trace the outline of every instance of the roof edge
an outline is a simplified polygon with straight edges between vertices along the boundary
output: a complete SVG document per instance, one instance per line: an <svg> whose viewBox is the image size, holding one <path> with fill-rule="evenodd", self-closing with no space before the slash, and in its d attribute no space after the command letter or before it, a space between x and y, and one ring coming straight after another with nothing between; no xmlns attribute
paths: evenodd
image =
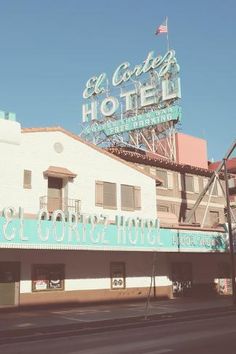
<svg viewBox="0 0 236 354"><path fill-rule="evenodd" d="M53 127L48 127L28 128L23 128L21 129L22 133L39 133L56 132L60 132L70 137L75 140L79 141L81 143L86 145L103 154L115 160L120 162L125 165L146 176L156 181L161 185L161 181L154 176L153 176L145 171L143 171L129 162L117 156L112 153L93 144L84 140L80 137L74 133L71 132L65 129L60 126L51 126Z"/></svg>

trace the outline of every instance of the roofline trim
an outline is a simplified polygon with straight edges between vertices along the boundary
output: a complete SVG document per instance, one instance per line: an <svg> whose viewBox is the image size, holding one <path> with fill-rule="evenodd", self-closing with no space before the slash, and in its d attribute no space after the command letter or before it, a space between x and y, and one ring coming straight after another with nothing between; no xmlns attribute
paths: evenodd
<svg viewBox="0 0 236 354"><path fill-rule="evenodd" d="M29 128L23 128L21 129L22 133L39 133L56 132L60 132L68 136L77 141L86 145L103 154L127 166L144 175L156 181L161 182L156 177L151 175L135 166L131 163L130 163L119 157L95 145L84 140L77 135L69 131L68 131L60 126L55 126L53 127L49 127Z"/></svg>

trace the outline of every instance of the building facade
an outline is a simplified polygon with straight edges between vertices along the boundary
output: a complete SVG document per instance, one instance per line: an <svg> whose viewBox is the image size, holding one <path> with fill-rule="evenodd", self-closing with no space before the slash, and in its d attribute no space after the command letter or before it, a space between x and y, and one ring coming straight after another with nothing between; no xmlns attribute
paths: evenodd
<svg viewBox="0 0 236 354"><path fill-rule="evenodd" d="M157 214L160 219L162 225L175 226L186 222L189 212L193 207L199 195L205 187L214 172L206 168L201 167L184 163L178 163L158 158L147 153L142 153L135 151L116 148L110 148L109 151L131 163L163 182L157 185L156 190L156 202ZM224 186L223 176L221 174L221 180L216 180L209 189L204 197L202 202L196 211L191 221L194 224L207 228L215 228L220 224L225 224L225 216L224 211L225 207Z"/></svg>
<svg viewBox="0 0 236 354"><path fill-rule="evenodd" d="M175 294L191 294L193 290L212 289L216 280L227 273L228 251L227 236L223 229L212 229L198 230L173 223L169 224L161 221L161 228L157 216L156 204L159 209L170 206L169 199L179 202L182 190L176 191L174 187L178 179L178 173L170 168L167 174L167 187L164 186L164 175L158 172L157 166L150 166L137 161L137 166L83 141L77 136L59 127L22 129L18 122L0 119L1 174L0 195L0 306L11 306L70 302L83 303L81 302L133 299L146 297L151 285L153 296L172 298ZM162 187L158 191L159 200L156 196L156 187L162 180ZM170 195L162 195L163 187Z"/></svg>

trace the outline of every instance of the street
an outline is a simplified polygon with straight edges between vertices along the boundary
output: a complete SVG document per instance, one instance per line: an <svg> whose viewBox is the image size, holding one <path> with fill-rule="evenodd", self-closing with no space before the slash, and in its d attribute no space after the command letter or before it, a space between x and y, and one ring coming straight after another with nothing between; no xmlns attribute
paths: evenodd
<svg viewBox="0 0 236 354"><path fill-rule="evenodd" d="M236 317L235 314L226 314L222 313L218 316L213 316L191 319L191 314L186 318L181 321L173 319L168 323L163 323L157 320L139 320L131 326L127 326L115 323L105 329L87 332L82 330L78 331L68 331L65 325L65 330L56 335L52 333L40 336L40 330L31 338L30 336L14 341L14 337L9 338L9 343L0 345L0 352L4 354L39 354L47 352L51 354L55 353L60 354L134 354L160 354L164 353L183 354L208 354L212 353L217 354L227 353L228 354L235 354Z"/></svg>

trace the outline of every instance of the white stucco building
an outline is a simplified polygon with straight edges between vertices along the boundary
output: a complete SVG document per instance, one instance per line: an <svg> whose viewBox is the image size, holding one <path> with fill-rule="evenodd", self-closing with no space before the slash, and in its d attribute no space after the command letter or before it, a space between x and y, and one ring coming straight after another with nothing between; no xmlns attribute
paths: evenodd
<svg viewBox="0 0 236 354"><path fill-rule="evenodd" d="M53 220L52 212L61 209L65 214L66 220L75 218L82 214L84 226L88 224L92 215L92 223L114 224L117 216L134 219L156 219L155 179L108 153L84 142L77 136L59 127L22 129L18 122L0 119L0 126L1 169L0 200L0 208L2 212L2 222L0 234L1 283L2 293L0 303L22 304L55 301L83 301L90 296L93 300L117 297L117 292L109 294L111 287L111 272L115 273L122 284L113 285L123 290L125 277L125 288L142 287L148 285L149 268L146 261L142 262L147 268L146 272L141 271L142 277L133 277L134 270L140 261L136 254L129 259L128 253L114 252L105 239L101 251L96 251L96 244L101 240L92 237L89 239L90 245L79 244L74 245L60 244L56 235L52 236L51 244L47 245L34 241L25 220L36 221L40 209L48 209L49 215L43 213L47 220ZM24 230L19 235L10 222L5 228L7 218L22 220ZM54 218L65 218L59 213Z"/></svg>
<svg viewBox="0 0 236 354"><path fill-rule="evenodd" d="M18 122L0 119L0 167L1 171L0 198L0 306L38 304L44 303L98 301L145 297L149 291L151 277L153 277L156 296L172 296L174 279L172 267L182 251L184 263L191 261L196 270L195 281L202 283L212 282L216 274L217 263L223 262L226 250L225 235L219 232L201 233L193 230L171 229L165 228L160 230L156 216L156 179L149 174L105 151L83 141L77 136L59 127L22 129ZM209 252L215 259L209 263L210 272L205 274L206 256ZM153 264L154 260L157 265L153 274ZM186 282L191 277L187 273Z"/></svg>

